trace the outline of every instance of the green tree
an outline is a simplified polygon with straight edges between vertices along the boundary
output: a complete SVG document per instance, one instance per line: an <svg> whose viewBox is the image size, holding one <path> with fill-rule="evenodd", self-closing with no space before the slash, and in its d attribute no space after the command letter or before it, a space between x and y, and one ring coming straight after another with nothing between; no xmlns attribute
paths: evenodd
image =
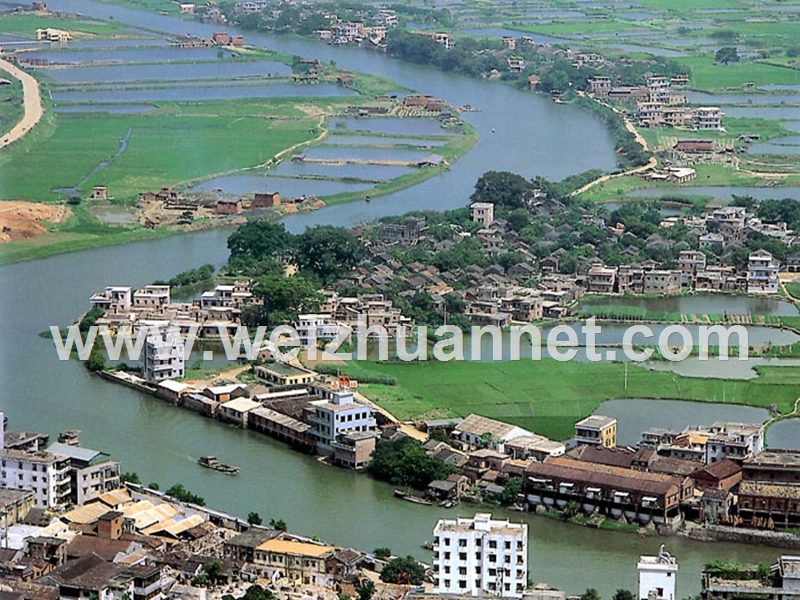
<svg viewBox="0 0 800 600"><path fill-rule="evenodd" d="M368 471L377 479L389 482L396 485L409 486L419 489L424 489L431 481L444 479L456 470L453 467L428 455L420 443L409 438L405 438L395 441L378 441Z"/></svg>
<svg viewBox="0 0 800 600"><path fill-rule="evenodd" d="M217 560L213 561L213 562L205 564L202 569L205 574L212 583L216 583L221 576L223 571L221 563Z"/></svg>
<svg viewBox="0 0 800 600"><path fill-rule="evenodd" d="M392 554L391 549L387 547L378 547L373 550L373 554L378 558L384 560L389 558Z"/></svg>
<svg viewBox="0 0 800 600"><path fill-rule="evenodd" d="M488 171L479 178L475 185L474 191L470 197L470 202L488 202L511 210L523 207L531 198L533 187L530 182L520 175L506 171Z"/></svg>
<svg viewBox="0 0 800 600"><path fill-rule="evenodd" d="M140 485L141 483L138 473L134 472L125 472L120 475L120 481L123 483L128 482L134 484Z"/></svg>
<svg viewBox="0 0 800 600"><path fill-rule="evenodd" d="M228 238L227 245L230 252L230 259L250 258L260 260L270 257L284 258L292 251L294 236L286 230L284 224L261 220L256 220L242 225Z"/></svg>
<svg viewBox="0 0 800 600"><path fill-rule="evenodd" d="M588 588L580 597L581 600L602 600L598 592L595 588Z"/></svg>
<svg viewBox="0 0 800 600"><path fill-rule="evenodd" d="M99 348L96 347L91 350L89 358L87 362L87 368L93 372L97 372L105 370L107 366L105 358L102 352Z"/></svg>
<svg viewBox="0 0 800 600"><path fill-rule="evenodd" d="M294 320L300 311L314 311L319 304L321 297L313 284L303 277L297 275L289 277L282 275L269 275L258 278L253 288L254 295L262 301L262 305L255 315L256 324L271 325L275 323ZM253 318L248 314L248 319Z"/></svg>
<svg viewBox="0 0 800 600"><path fill-rule="evenodd" d="M261 517L258 512L249 512L247 518L248 523L252 525L262 525L263 522Z"/></svg>
<svg viewBox="0 0 800 600"><path fill-rule="evenodd" d="M361 578L354 587L355 590L358 595L358 600L371 600L374 595L376 591L376 587L374 582L367 578Z"/></svg>
<svg viewBox="0 0 800 600"><path fill-rule="evenodd" d="M180 501L195 504L199 506L205 506L205 499L202 497L186 489L181 482L173 485L164 492L168 495L173 497Z"/></svg>
<svg viewBox="0 0 800 600"><path fill-rule="evenodd" d="M404 558L396 558L384 566L380 574L381 581L388 583L398 583L398 577L404 573L408 575L408 581L414 585L420 585L424 582L425 571L424 567L415 559L411 555Z"/></svg>
<svg viewBox="0 0 800 600"><path fill-rule="evenodd" d="M613 600L635 600L634 594L626 589L618 589L613 596Z"/></svg>
<svg viewBox="0 0 800 600"><path fill-rule="evenodd" d="M280 531L287 531L287 526L286 522L282 519L275 520L274 518L270 520L270 526L274 529Z"/></svg>
<svg viewBox="0 0 800 600"><path fill-rule="evenodd" d="M723 47L718 50L717 51L715 56L716 62L727 66L730 62L738 62L740 58L736 47Z"/></svg>
<svg viewBox="0 0 800 600"><path fill-rule="evenodd" d="M323 284L328 284L342 277L363 260L365 253L365 246L359 239L344 228L326 225L307 228L304 233L296 237L295 244L295 259L298 267L302 270L307 270L315 274Z"/></svg>

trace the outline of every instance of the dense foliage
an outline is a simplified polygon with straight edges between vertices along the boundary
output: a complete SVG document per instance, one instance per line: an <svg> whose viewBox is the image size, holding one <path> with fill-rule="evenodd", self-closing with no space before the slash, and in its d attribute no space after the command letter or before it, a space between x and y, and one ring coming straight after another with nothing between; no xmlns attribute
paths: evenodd
<svg viewBox="0 0 800 600"><path fill-rule="evenodd" d="M186 489L181 483L177 483L168 488L165 493L166 494L180 501L193 504L200 506L205 506L205 499L202 497Z"/></svg>
<svg viewBox="0 0 800 600"><path fill-rule="evenodd" d="M377 479L389 482L399 486L409 486L419 489L424 489L431 481L444 479L456 471L453 467L428 455L420 443L409 438L404 438L394 441L381 440L377 444L368 470Z"/></svg>
<svg viewBox="0 0 800 600"><path fill-rule="evenodd" d="M413 585L420 585L424 582L425 570L423 566L415 559L411 555L404 558L400 557L393 560L381 570L380 578L382 582L391 583L409 583Z"/></svg>

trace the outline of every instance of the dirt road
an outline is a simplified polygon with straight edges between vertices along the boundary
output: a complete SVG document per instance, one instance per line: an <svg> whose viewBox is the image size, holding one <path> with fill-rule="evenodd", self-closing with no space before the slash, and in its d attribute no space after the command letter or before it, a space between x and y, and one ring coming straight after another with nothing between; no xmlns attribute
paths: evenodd
<svg viewBox="0 0 800 600"><path fill-rule="evenodd" d="M0 148L7 146L21 138L35 125L42 119L43 112L38 82L32 76L18 68L11 63L7 61L0 59L0 69L22 82L24 98L24 114L22 120L7 133L0 141Z"/></svg>

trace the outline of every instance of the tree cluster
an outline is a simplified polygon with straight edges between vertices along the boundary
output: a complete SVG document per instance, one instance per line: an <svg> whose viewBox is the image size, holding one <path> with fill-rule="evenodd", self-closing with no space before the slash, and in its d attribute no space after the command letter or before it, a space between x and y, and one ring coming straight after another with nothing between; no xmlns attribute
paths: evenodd
<svg viewBox="0 0 800 600"><path fill-rule="evenodd" d="M425 489L431 481L445 479L456 470L451 466L435 458L428 456L421 444L414 440L406 438L394 441L381 440L377 443L371 462L368 468L371 475L379 480L386 481L399 486L409 486L419 489Z"/></svg>

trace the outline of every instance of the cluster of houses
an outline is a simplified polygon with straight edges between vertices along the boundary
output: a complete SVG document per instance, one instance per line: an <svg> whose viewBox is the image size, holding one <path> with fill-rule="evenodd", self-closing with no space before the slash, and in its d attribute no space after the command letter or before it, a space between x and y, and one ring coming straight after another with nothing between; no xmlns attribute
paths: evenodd
<svg viewBox="0 0 800 600"><path fill-rule="evenodd" d="M140 356L144 381L154 382L185 377L184 338L191 333L198 338L217 338L224 332L234 336L240 323L242 307L257 301L249 290L249 281L236 281L232 284L219 284L192 302L172 302L170 285L151 284L135 291L129 286L107 286L105 290L90 297L91 306L104 312L93 323L101 330L106 328L113 335L129 333L134 337L143 329L148 331Z"/></svg>
<svg viewBox="0 0 800 600"><path fill-rule="evenodd" d="M48 436L40 433L20 431L5 431L3 414L0 412L0 460L2 464L0 471L0 492L15 499L5 506L13 506L12 512L16 514L23 508L59 509L84 503L120 485L119 462L113 460L105 453L80 446L77 430L67 430L60 435L57 442L47 445Z"/></svg>
<svg viewBox="0 0 800 600"><path fill-rule="evenodd" d="M149 389L157 396L169 402L211 418L265 434L280 440L303 452L314 453L327 457L333 464L357 470L367 466L382 432L377 423L387 424L388 419L368 402L357 394L357 382L344 377L331 380L307 369L286 363L275 362L256 365L253 370L257 383L247 385L239 383L199 386L168 379L149 385Z"/></svg>
<svg viewBox="0 0 800 600"><path fill-rule="evenodd" d="M130 485L113 489L67 511L48 511L25 505L5 517L0 562L4 597L8 600L76 600L80 598L152 600L204 600L210 592L208 585L223 585L243 592L253 582L266 580L278 589L314 589L316 598L335 600L338 589L352 592L356 576L382 567L387 561L353 549L336 546L281 530L251 525L232 515L179 501L163 494L140 486ZM13 495L9 490L0 490L0 496L7 507Z"/></svg>
<svg viewBox="0 0 800 600"><path fill-rule="evenodd" d="M671 528L679 527L684 519L758 528L793 527L800 522L800 453L792 450L764 449L764 426L738 423L715 423L710 426L695 426L676 431L655 428L645 431L637 447L618 447L614 444L590 443L591 438L581 434L579 422L576 426L576 439L580 444L563 456L532 462L525 470L525 501L531 509L562 511L569 507L588 516L611 518L635 524ZM599 429L611 427L612 420L599 417L590 417Z"/></svg>
<svg viewBox="0 0 800 600"><path fill-rule="evenodd" d="M646 261L630 265L610 266L595 263L589 270L586 277L587 292L602 294L620 293L625 294L676 294L687 288L699 291L745 291L749 293L778 293L780 264L767 250L758 250L749 254L747 272L740 272L732 267L707 265L707 257L702 251L687 250L679 252L678 269L658 269L656 261Z"/></svg>
<svg viewBox="0 0 800 600"><path fill-rule="evenodd" d="M614 86L610 76L597 76L589 80L589 92L598 98L636 104L636 117L640 125L646 127L660 127L664 126L704 131L717 131L722 129L722 119L724 115L719 107L688 107L685 93L674 88L685 88L688 84L688 75L681 75L671 78L646 72L644 84L633 86Z"/></svg>

